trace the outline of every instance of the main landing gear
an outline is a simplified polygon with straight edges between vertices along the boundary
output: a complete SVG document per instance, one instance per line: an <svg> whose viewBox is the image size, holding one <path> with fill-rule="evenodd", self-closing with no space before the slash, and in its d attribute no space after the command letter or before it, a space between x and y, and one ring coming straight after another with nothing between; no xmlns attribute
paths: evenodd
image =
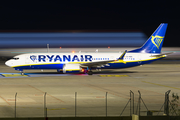
<svg viewBox="0 0 180 120"><path fill-rule="evenodd" d="M92 75L94 73L91 71L91 67L89 68L88 66L87 69L87 73L88 75Z"/></svg>
<svg viewBox="0 0 180 120"><path fill-rule="evenodd" d="M94 73L91 71L86 72L89 74L87 75L92 75Z"/></svg>
<svg viewBox="0 0 180 120"><path fill-rule="evenodd" d="M92 75L94 73L90 70L92 69L86 68L88 69L82 69L81 72L83 72L85 74Z"/></svg>

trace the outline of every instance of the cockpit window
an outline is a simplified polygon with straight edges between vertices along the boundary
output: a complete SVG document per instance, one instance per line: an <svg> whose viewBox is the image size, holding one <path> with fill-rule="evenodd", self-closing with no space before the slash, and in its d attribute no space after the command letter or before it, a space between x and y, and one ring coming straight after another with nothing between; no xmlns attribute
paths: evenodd
<svg viewBox="0 0 180 120"><path fill-rule="evenodd" d="M13 58L14 60L18 60L20 58Z"/></svg>

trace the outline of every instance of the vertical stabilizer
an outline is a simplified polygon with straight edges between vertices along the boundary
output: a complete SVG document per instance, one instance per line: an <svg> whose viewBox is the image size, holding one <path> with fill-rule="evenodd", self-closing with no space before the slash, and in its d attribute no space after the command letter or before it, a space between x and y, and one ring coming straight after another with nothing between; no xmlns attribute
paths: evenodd
<svg viewBox="0 0 180 120"><path fill-rule="evenodd" d="M161 49L163 44L164 39L167 27L168 24L166 23L161 23L157 29L155 31L149 38L144 45L140 48L130 51L127 52L145 53L161 53Z"/></svg>

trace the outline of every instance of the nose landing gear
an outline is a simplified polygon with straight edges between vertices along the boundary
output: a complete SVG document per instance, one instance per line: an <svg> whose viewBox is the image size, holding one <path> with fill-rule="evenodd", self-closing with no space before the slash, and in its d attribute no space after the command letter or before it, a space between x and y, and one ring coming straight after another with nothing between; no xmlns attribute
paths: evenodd
<svg viewBox="0 0 180 120"><path fill-rule="evenodd" d="M16 68L14 69L21 72L21 75L24 75L23 69L18 69Z"/></svg>

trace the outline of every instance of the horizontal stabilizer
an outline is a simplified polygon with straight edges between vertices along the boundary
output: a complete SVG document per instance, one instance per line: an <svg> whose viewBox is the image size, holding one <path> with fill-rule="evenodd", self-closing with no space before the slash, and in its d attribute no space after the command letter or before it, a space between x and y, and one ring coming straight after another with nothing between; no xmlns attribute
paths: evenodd
<svg viewBox="0 0 180 120"><path fill-rule="evenodd" d="M155 55L151 55L151 57L160 57L166 55L173 54L175 52L169 52L171 53L166 53Z"/></svg>

